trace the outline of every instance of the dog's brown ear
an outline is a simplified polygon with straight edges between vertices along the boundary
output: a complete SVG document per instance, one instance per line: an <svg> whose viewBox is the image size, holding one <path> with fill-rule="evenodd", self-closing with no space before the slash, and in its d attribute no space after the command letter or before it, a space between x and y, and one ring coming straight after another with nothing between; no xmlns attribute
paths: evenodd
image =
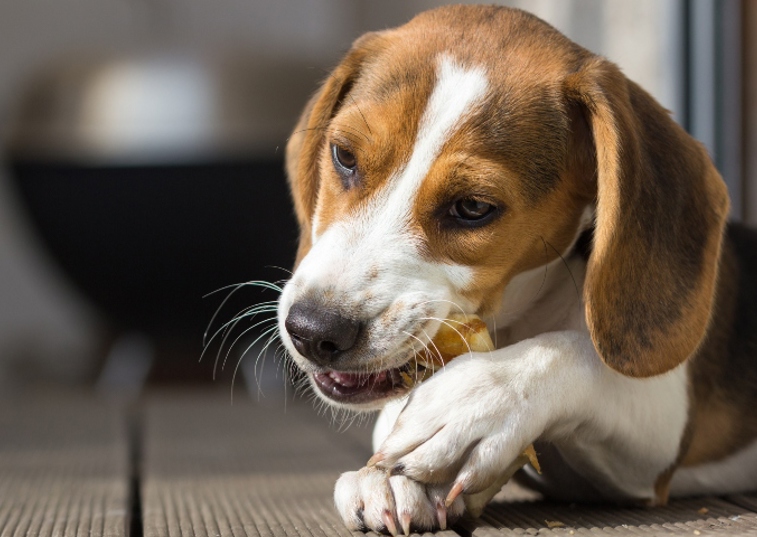
<svg viewBox="0 0 757 537"><path fill-rule="evenodd" d="M596 224L593 249L588 263L585 290L587 321L595 347L605 363L618 372L635 377L647 377L665 372L680 364L697 349L707 329L713 304L722 236L729 205L726 187L702 145L687 134L651 96L624 76L615 65L595 56L565 81L568 98L582 108L593 139L593 146L585 149L596 154Z"/></svg>
<svg viewBox="0 0 757 537"><path fill-rule="evenodd" d="M377 32L364 35L355 42L343 60L329 76L307 104L288 142L286 149L286 169L300 230L300 237L296 263L298 264L311 247L311 233L312 219L316 203L319 184L319 162L322 152L322 146L329 123L346 97L358 76L365 61L377 48L381 33Z"/></svg>

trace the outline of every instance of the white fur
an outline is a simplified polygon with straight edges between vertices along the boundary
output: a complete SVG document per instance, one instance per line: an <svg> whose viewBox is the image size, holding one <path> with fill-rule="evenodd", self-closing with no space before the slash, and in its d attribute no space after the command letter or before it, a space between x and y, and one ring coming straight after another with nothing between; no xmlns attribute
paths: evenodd
<svg viewBox="0 0 757 537"><path fill-rule="evenodd" d="M587 205L579 222L578 228L571 242L558 258L543 266L529 270L517 275L510 281L505 289L498 313L489 320L489 328L494 334L496 347L502 347L545 332L560 330L587 330L581 293L585 276L586 265L583 260L570 254L581 235L593 222L595 209L593 205ZM553 255L545 243L545 255Z"/></svg>
<svg viewBox="0 0 757 537"><path fill-rule="evenodd" d="M409 400L390 401L380 415L373 434L374 449L383 454L386 468L402 463L406 477L423 482L443 480L448 490L455 481L466 483L466 494L485 490L524 448L537 439L553 442L566 462L608 498L655 501L655 479L675 461L688 416L687 373L685 364L668 373L648 379L636 379L619 374L602 363L587 331L581 293L586 269L580 257L565 257L516 277L505 290L500 310L491 323L498 325L498 351L458 358L415 390ZM570 491L574 482L555 483L551 484ZM445 469L458 467L464 463L458 474L445 474ZM467 454L469 445L478 442L472 456ZM538 487L542 478L532 471L534 481Z"/></svg>
<svg viewBox="0 0 757 537"><path fill-rule="evenodd" d="M536 269L515 279L505 291L498 322L502 323L499 333L512 339L494 352L460 357L414 391L409 402L405 399L388 403L377 420L373 436L374 449L384 455L386 469L400 462L407 478L427 482L441 479L449 488L454 481L464 482L470 495L487 488L524 448L537 439L553 442L568 465L590 481L607 498L655 501L654 485L658 476L674 462L688 417L687 366L683 365L666 374L648 379L636 379L619 374L602 363L585 328L583 305L575 287L583 286L584 266L574 257ZM575 486L569 481L558 483L550 483L569 491ZM464 463L458 474L445 474L445 469L458 467ZM528 467L537 486L542 478ZM479 444L470 456L467 450L474 442Z"/></svg>
<svg viewBox="0 0 757 537"><path fill-rule="evenodd" d="M381 445L389 435L396 422L397 418L407 402L407 398L402 398L389 401L382 409L374 426L372 437L372 446L375 453Z"/></svg>
<svg viewBox="0 0 757 537"><path fill-rule="evenodd" d="M542 333L557 330L585 330L586 326L581 291L585 275L585 263L580 259L574 258L559 258L546 265L522 273L513 278L505 289L500 310L490 323L497 340L497 347L518 342Z"/></svg>

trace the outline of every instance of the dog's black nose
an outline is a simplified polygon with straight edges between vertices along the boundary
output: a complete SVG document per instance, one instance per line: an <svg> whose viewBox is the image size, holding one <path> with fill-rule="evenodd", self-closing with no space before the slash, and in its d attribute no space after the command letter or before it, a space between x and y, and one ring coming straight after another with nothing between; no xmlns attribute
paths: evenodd
<svg viewBox="0 0 757 537"><path fill-rule="evenodd" d="M361 328L360 322L323 309L310 302L304 301L292 305L285 321L285 326L298 352L310 360L320 365L327 366L331 365L341 354L354 346Z"/></svg>

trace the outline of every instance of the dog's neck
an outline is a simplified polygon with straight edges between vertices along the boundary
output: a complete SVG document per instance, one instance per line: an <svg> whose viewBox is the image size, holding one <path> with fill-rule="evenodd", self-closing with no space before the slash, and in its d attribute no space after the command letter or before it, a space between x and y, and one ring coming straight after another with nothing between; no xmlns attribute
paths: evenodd
<svg viewBox="0 0 757 537"><path fill-rule="evenodd" d="M505 289L499 310L489 321L489 327L495 337L495 343L497 347L507 346L542 333L558 330L586 330L586 324L582 292L586 270L586 261L579 253L572 252L545 265L523 272L512 279Z"/></svg>

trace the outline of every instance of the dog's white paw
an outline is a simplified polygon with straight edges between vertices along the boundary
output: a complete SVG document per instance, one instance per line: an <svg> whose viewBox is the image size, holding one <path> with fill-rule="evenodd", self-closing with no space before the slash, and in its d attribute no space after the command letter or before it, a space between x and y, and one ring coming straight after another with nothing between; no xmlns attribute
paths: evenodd
<svg viewBox="0 0 757 537"><path fill-rule="evenodd" d="M462 494L469 495L485 491L494 485L514 460L543 432L546 421L545 409L550 407L540 395L543 371L529 367L521 370L522 360L494 360L493 354L475 353L459 358L447 365L445 369L415 389L390 434L370 462L396 475L401 475L423 484L452 484L448 502Z"/></svg>
<svg viewBox="0 0 757 537"><path fill-rule="evenodd" d="M400 475L390 476L386 471L373 467L365 467L360 470L342 474L335 486L334 500L338 511L347 527L353 530L370 530L397 535L400 531L407 535L412 531L429 531L437 529L444 529L462 515L464 508L463 500L459 497L449 506L445 506L445 499L448 494L449 486L427 486Z"/></svg>

